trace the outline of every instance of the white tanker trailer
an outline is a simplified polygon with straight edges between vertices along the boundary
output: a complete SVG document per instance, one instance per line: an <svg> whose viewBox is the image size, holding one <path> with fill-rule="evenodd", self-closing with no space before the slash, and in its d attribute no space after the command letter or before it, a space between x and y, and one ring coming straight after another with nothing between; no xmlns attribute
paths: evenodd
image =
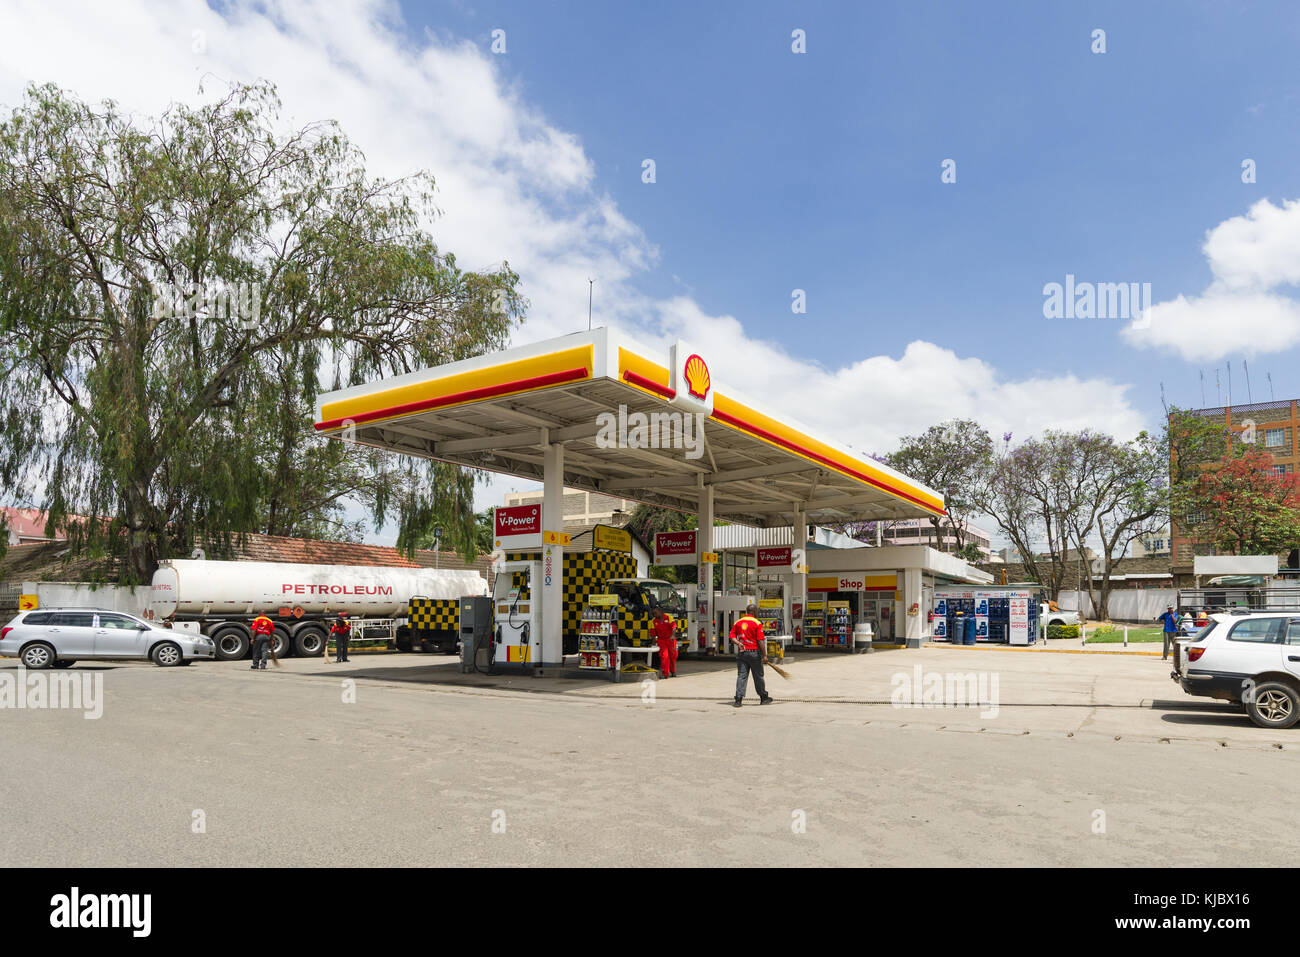
<svg viewBox="0 0 1300 957"><path fill-rule="evenodd" d="M162 562L153 577L147 618L175 623L189 623L214 640L218 659L239 660L249 653L251 619L263 614L275 621L274 655L321 656L327 644L329 621L342 612L351 620L357 637L382 629L401 646L409 633L406 618L410 600L415 597L443 601L488 594L487 583L476 571L204 560L171 560Z"/></svg>

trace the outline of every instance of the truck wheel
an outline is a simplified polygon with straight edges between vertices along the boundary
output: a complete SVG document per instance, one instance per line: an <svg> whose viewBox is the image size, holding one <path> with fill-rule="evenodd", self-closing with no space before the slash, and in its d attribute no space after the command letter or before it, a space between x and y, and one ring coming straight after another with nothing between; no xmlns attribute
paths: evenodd
<svg viewBox="0 0 1300 957"><path fill-rule="evenodd" d="M179 665L183 660L183 655L179 646L173 642L165 641L154 647L150 656L154 663L160 667L171 667Z"/></svg>
<svg viewBox="0 0 1300 957"><path fill-rule="evenodd" d="M215 632L213 639L217 659L226 661L241 660L247 656L249 649L249 636L243 629L236 627L229 627Z"/></svg>
<svg viewBox="0 0 1300 957"><path fill-rule="evenodd" d="M294 639L294 646L296 653L299 657L318 657L324 654L327 639L323 630L313 627L306 627L299 630Z"/></svg>
<svg viewBox="0 0 1300 957"><path fill-rule="evenodd" d="M280 625L276 625L271 638L271 651L274 657L279 658L284 658L289 656L292 648L292 643L287 630L284 630Z"/></svg>
<svg viewBox="0 0 1300 957"><path fill-rule="evenodd" d="M1247 703L1247 713L1254 724L1260 727L1272 729L1284 729L1292 727L1300 718L1300 697L1295 688L1283 682L1272 681L1262 683L1255 688L1253 697Z"/></svg>
<svg viewBox="0 0 1300 957"><path fill-rule="evenodd" d="M408 637L399 637L395 640L396 648L399 652L409 652L413 650L413 645L411 639Z"/></svg>

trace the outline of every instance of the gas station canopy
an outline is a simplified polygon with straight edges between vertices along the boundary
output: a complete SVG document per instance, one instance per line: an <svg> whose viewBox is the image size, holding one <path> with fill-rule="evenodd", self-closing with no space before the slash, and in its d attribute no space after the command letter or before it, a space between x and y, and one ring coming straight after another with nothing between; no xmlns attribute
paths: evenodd
<svg viewBox="0 0 1300 957"><path fill-rule="evenodd" d="M315 428L319 433L379 448L542 482L546 477L547 449L562 445L563 485L698 514L709 488L715 519L758 527L924 517L943 514L943 496L879 462L861 457L727 388L721 392L710 380L707 357L679 342L665 353L639 345L614 329L600 328L324 394L318 400ZM702 423L704 442L692 429Z"/></svg>

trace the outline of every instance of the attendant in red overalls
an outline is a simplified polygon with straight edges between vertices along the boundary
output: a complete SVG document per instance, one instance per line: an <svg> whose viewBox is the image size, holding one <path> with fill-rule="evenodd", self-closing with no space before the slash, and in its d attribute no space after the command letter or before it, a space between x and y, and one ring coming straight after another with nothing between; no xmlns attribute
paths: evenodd
<svg viewBox="0 0 1300 957"><path fill-rule="evenodd" d="M340 611L330 630L336 645L336 654L338 662L348 662L348 649L351 632L351 626L345 616L344 612Z"/></svg>
<svg viewBox="0 0 1300 957"><path fill-rule="evenodd" d="M661 670L663 678L676 677L677 644L676 637L676 624L667 610L662 610L659 618L655 619L652 626L658 645Z"/></svg>

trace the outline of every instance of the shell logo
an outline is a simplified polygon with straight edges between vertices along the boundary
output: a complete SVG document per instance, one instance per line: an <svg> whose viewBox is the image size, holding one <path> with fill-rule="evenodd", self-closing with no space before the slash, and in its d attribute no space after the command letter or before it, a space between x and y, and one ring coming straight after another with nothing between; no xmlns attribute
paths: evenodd
<svg viewBox="0 0 1300 957"><path fill-rule="evenodd" d="M707 397L711 383L709 371L706 362L697 354L692 354L685 363L684 374L688 393L695 398L702 400Z"/></svg>

